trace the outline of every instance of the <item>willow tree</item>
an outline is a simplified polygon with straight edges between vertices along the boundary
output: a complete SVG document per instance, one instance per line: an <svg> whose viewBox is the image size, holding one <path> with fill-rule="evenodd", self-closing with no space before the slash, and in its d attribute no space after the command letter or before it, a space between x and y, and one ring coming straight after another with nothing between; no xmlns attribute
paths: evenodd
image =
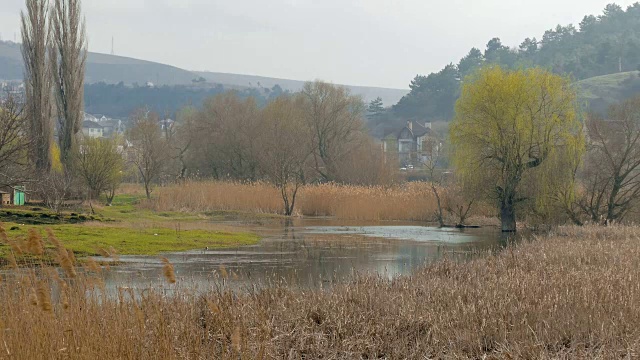
<svg viewBox="0 0 640 360"><path fill-rule="evenodd" d="M584 148L584 136L576 111L576 95L567 79L540 69L506 71L497 66L480 71L472 77L467 78L456 106L456 114L451 130L451 140L454 147L454 163L459 176L472 183L477 183L487 197L494 200L499 210L503 231L516 231L516 210L527 202L539 210L547 208L554 192L565 189L572 178L572 165L579 161Z"/></svg>

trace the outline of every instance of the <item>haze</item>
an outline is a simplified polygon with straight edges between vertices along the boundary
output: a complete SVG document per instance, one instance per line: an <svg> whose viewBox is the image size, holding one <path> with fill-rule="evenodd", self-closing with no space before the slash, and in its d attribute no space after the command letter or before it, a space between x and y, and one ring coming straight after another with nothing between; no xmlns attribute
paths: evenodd
<svg viewBox="0 0 640 360"><path fill-rule="evenodd" d="M600 14L609 1L593 0L558 1L554 0L525 1L511 0L461 0L439 1L409 0L394 2L379 0L272 0L216 1L202 0L92 0L83 2L88 25L89 49L94 52L111 53L111 38L115 37L115 54L164 63L187 69L257 75L302 80L320 79L343 84L405 88L415 75L437 71L449 62L455 62L474 46L483 49L488 39L498 36L508 46L517 46L524 38L536 36L539 40L545 30L560 24L579 23L585 14ZM0 12L0 32L3 40L13 40L16 33L19 38L19 12L24 6L24 0L4 0ZM634 2L629 0L616 2L624 8Z"/></svg>

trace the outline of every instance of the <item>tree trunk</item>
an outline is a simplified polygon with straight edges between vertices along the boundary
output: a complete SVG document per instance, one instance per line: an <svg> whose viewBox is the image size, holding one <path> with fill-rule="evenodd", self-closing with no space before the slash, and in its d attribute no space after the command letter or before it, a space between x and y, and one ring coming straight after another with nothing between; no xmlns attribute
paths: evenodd
<svg viewBox="0 0 640 360"><path fill-rule="evenodd" d="M147 199L151 200L151 195L150 182L144 181L145 191Z"/></svg>
<svg viewBox="0 0 640 360"><path fill-rule="evenodd" d="M436 215L439 225L441 228L445 226L444 221L444 217L440 197L436 187L432 183L431 185L432 191L437 201L437 213Z"/></svg>
<svg viewBox="0 0 640 360"><path fill-rule="evenodd" d="M516 216L513 201L507 198L503 200L501 206L500 210L501 222L501 226L502 232L516 232Z"/></svg>

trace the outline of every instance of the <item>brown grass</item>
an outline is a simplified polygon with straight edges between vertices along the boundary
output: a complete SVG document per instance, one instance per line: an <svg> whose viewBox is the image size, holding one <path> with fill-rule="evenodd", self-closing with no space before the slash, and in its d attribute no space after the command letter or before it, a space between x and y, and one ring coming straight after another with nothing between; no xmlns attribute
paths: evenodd
<svg viewBox="0 0 640 360"><path fill-rule="evenodd" d="M551 235L463 263L444 260L407 277L391 280L366 276L325 291L295 291L280 287L246 293L227 291L224 285L205 295L196 294L178 280L174 295L163 295L162 291L122 288L115 294L106 297L103 280L90 275L59 281L47 271L22 270L9 272L0 287L0 358L20 358L219 359L358 359L362 358L415 359L433 358L454 359L493 359L636 358L640 348L640 227L584 228L566 227Z"/></svg>
<svg viewBox="0 0 640 360"><path fill-rule="evenodd" d="M437 204L429 183L415 182L390 187L374 186L355 186L327 184L305 186L300 191L295 211L297 215L312 216L329 216L349 220L386 220L433 221L437 208ZM156 198L146 205L157 211L185 211L189 212L238 211L257 213L281 214L283 209L282 201L278 189L266 183L247 184L226 182L189 182L189 183L161 188L156 190ZM485 206L476 207L475 214L492 216L492 211ZM440 189L446 202L446 189Z"/></svg>

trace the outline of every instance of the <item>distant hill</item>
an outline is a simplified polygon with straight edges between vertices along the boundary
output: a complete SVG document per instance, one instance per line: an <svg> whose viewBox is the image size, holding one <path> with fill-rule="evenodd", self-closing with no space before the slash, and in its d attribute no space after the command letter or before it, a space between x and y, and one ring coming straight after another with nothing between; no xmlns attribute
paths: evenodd
<svg viewBox="0 0 640 360"><path fill-rule="evenodd" d="M588 107L589 110L595 111L604 114L610 105L623 101L631 96L638 94L638 87L640 84L640 71L631 71L629 72L617 73L589 78L576 83L576 88L580 102Z"/></svg>
<svg viewBox="0 0 640 360"><path fill-rule="evenodd" d="M197 75L191 72L171 66L131 58L95 53L90 53L87 60L86 83L96 83L100 82L133 84L137 83L143 85L149 82L162 85L172 85L189 84ZM0 79L11 80L23 79L23 65L20 45L12 42L0 42Z"/></svg>
<svg viewBox="0 0 640 360"><path fill-rule="evenodd" d="M219 84L255 88L263 88L270 89L277 85L281 87L284 91L296 92L301 90L305 82L303 81L264 77L260 76L210 72L197 72L198 76L201 76L210 82ZM395 104L404 96L408 94L409 90L387 88L344 85L354 94L362 96L364 100L368 102L378 97L382 98L385 106L390 106Z"/></svg>
<svg viewBox="0 0 640 360"><path fill-rule="evenodd" d="M112 55L96 53L89 53L86 72L86 84L93 84L103 82L109 84L116 84L122 82L126 85L138 84L143 85L150 82L157 86L192 85L193 80L203 76L212 88L217 84L224 85L226 89L270 88L278 84L284 91L288 90L292 92L298 91L305 82L290 80L247 75L206 72L194 72L159 63ZM19 80L23 78L23 65L20 44L0 41L0 79L9 80ZM366 102L381 96L386 105L390 106L398 102L409 90L354 86L347 85L353 94L361 95Z"/></svg>

